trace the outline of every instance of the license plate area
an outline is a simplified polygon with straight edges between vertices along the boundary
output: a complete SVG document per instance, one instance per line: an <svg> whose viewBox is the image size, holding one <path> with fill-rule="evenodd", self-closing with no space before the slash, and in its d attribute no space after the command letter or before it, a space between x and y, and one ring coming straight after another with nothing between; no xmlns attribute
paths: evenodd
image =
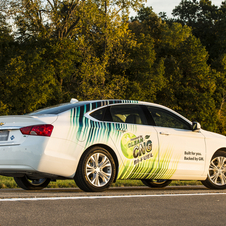
<svg viewBox="0 0 226 226"><path fill-rule="evenodd" d="M9 136L9 131L7 130L0 130L0 141L7 141Z"/></svg>

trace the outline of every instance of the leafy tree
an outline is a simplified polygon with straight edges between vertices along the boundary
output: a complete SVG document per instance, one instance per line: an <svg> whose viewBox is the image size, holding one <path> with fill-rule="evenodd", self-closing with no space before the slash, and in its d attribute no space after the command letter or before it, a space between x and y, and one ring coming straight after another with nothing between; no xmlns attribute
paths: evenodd
<svg viewBox="0 0 226 226"><path fill-rule="evenodd" d="M128 29L128 24L115 21L108 21L108 25L112 29L106 28L107 31L93 34L85 31L84 39L78 39L77 44L81 50L82 55L81 59L82 59L78 66L78 71L74 81L76 82L78 87L80 87L75 94L79 98L83 99L106 98L123 98L125 89L127 84L127 79L124 75L126 70L128 67L130 60L127 55L127 50L131 48L137 44L133 40L133 36Z"/></svg>
<svg viewBox="0 0 226 226"><path fill-rule="evenodd" d="M89 0L34 0L5 0L1 8L7 16L13 18L17 25L18 36L23 39L34 37L41 37L50 38L54 37L59 39L66 38L76 38L79 33L81 26L87 26L84 22L89 17L94 29L96 25L94 21L97 21L96 16L107 22L109 16L112 19L117 19L117 17L122 10L126 14L130 8L137 9L144 0L103 0L97 0L93 1Z"/></svg>
<svg viewBox="0 0 226 226"><path fill-rule="evenodd" d="M208 54L199 40L192 35L190 28L185 26L183 27L179 24L174 23L171 27L166 28L163 33L162 46L163 50L159 52L165 55L165 76L167 79L167 85L157 96L158 101L178 111L187 117L192 120L196 120L205 125L209 130L216 130L216 117L215 102L213 95L216 88L215 81L215 76L207 62L208 58Z"/></svg>
<svg viewBox="0 0 226 226"><path fill-rule="evenodd" d="M17 48L17 54L9 59L7 64L2 72L2 82L4 85L4 92L1 94L4 95L4 99L7 104L8 114L24 114L34 110L46 103L48 98L51 98L52 92L51 86L54 82L52 68L43 60L42 55L45 54L46 49L42 47L33 49L33 44L29 43L23 48Z"/></svg>
<svg viewBox="0 0 226 226"><path fill-rule="evenodd" d="M152 8L143 6L138 12L138 16L132 19L132 21L129 25L129 27L135 35L135 40L137 41L137 45L130 51L131 62L130 66L126 72L126 77L127 75L129 81L126 93L126 98L132 99L136 99L150 101L156 101L156 97L157 91L161 90L165 84L164 73L164 62L161 58L157 58L155 49L158 44L159 39L163 25L161 19L153 12Z"/></svg>
<svg viewBox="0 0 226 226"><path fill-rule="evenodd" d="M177 23L173 23L172 25L165 24L165 25L162 31L161 36L159 47L156 51L158 54L158 58L163 58L164 60L165 73L164 78L165 76L166 83L163 90L158 93L158 102L182 113L183 111L178 105L177 89L181 86L181 81L182 77L181 70L179 63L180 58L183 53L180 52L180 48L184 43L192 34L191 28L187 26L183 26Z"/></svg>
<svg viewBox="0 0 226 226"><path fill-rule="evenodd" d="M182 76L181 81L181 87L178 87L177 94L178 100L178 104L183 111L184 114L192 120L197 120L204 124L206 129L215 130L215 103L213 98L213 94L216 88L215 85L215 80L210 68L207 63L208 54L201 44L201 42L193 36L191 36L185 41L183 45L179 50L182 53L179 60L181 71Z"/></svg>
<svg viewBox="0 0 226 226"><path fill-rule="evenodd" d="M162 14L161 18L154 13L151 7L141 7L137 16L128 21L128 11L130 7L136 8L143 0L108 0L104 1L66 0L6 0L0 3L0 72L0 114L25 114L38 108L67 101L72 97L82 100L93 99L119 98L136 99L161 103L178 111L192 120L202 122L205 128L226 134L225 77L225 44L224 40L225 32L225 1L219 9L208 0L183 0L173 13L176 18L169 20ZM12 31L7 23L9 18L16 26Z"/></svg>
<svg viewBox="0 0 226 226"><path fill-rule="evenodd" d="M10 112L18 113L26 113L40 106L52 104L66 101L73 96L79 99L113 98L114 97L123 98L128 80L124 75L130 61L127 56L127 50L136 45L128 28L128 24L123 22L119 12L120 10L124 10L124 19L126 10L130 7L141 2L140 0L122 1L81 1L67 0L63 1L53 0L44 1L38 0L34 1L28 0L14 0L8 1L11 7L5 7L4 11L8 17L13 17L17 27L15 35L18 45L18 50L15 55L10 57L9 61L5 63L3 73L7 75L4 79L6 86L7 100L15 98L10 107ZM28 103L25 96L21 95L18 101L16 94L22 91L25 87L28 89L24 93L29 94L32 90L36 93L30 98ZM34 100L41 94L39 101ZM14 87L15 84L19 84L18 86ZM45 89L48 85L49 90ZM16 103L21 102L20 106Z"/></svg>
<svg viewBox="0 0 226 226"><path fill-rule="evenodd" d="M155 15L150 8L144 8L139 12L133 23L135 22L133 32L134 30L137 38L141 34L143 39L138 39L146 48L139 49L136 54L135 63L140 57L143 65L149 65L149 68L154 71L154 62L159 62L160 58L163 63L161 67L161 77L156 72L145 77L141 70L139 69L138 79L142 80L142 77L147 85L150 79L155 88L152 87L153 92L152 99L169 107L178 111L192 120L196 120L204 124L209 129L216 130L216 114L215 101L213 97L216 88L215 83L215 76L207 62L208 58L208 53L197 38L192 34L192 30L189 26L178 23L167 23L161 22L161 19L155 17ZM156 80L152 81L154 77Z"/></svg>
<svg viewBox="0 0 226 226"><path fill-rule="evenodd" d="M214 69L216 76L216 89L214 93L214 97L216 105L217 115L217 131L225 135L226 135L226 102L225 104L226 98L226 54L224 54L222 55L212 63L212 68Z"/></svg>
<svg viewBox="0 0 226 226"><path fill-rule="evenodd" d="M210 55L209 62L212 62L213 59L219 55L219 48L217 51L213 46L219 41L217 37L220 30L216 26L222 19L222 9L220 9L216 6L209 0L199 0L201 1L193 0L182 0L180 4L174 8L172 15L176 18L174 20L184 25L188 25L188 26L192 27L193 33L196 37L200 39L203 46L205 46ZM213 52L213 47L216 50Z"/></svg>
<svg viewBox="0 0 226 226"><path fill-rule="evenodd" d="M0 86L1 90L0 95L0 114L7 114L9 111L7 107L7 102L5 98L5 93L6 85L4 82L4 75L3 70L4 72L4 66L9 58L11 54L10 47L13 42L13 37L11 34L11 29L9 25L7 24L6 19L4 15L0 13Z"/></svg>

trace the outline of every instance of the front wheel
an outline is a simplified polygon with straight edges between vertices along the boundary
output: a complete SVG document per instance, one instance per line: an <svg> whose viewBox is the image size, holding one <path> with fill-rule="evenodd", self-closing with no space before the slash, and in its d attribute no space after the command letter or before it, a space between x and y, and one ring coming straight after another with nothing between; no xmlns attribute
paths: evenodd
<svg viewBox="0 0 226 226"><path fill-rule="evenodd" d="M17 185L23 189L28 190L40 190L46 187L47 187L50 182L50 179L49 178L35 179L29 179L26 175L23 177L14 177L14 179L17 184Z"/></svg>
<svg viewBox="0 0 226 226"><path fill-rule="evenodd" d="M211 189L226 189L226 153L222 151L217 151L213 156L211 162L210 162L208 171L207 178L205 181L201 181L204 186Z"/></svg>
<svg viewBox="0 0 226 226"><path fill-rule="evenodd" d="M79 163L75 177L75 181L78 187L82 190L88 192L100 192L106 190L112 183L115 177L116 173L116 168L114 160L110 153L105 149L101 147L94 147L84 154Z"/></svg>
<svg viewBox="0 0 226 226"><path fill-rule="evenodd" d="M142 179L141 182L142 180L143 184L149 187L154 188L162 188L168 186L171 182L171 180L155 179L157 180L147 179Z"/></svg>

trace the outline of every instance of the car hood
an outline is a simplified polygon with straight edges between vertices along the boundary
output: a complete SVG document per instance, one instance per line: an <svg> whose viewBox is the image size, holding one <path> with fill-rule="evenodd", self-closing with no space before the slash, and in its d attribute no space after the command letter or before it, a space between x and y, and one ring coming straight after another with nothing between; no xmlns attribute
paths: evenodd
<svg viewBox="0 0 226 226"><path fill-rule="evenodd" d="M208 138L210 139L213 138L223 139L226 140L226 136L216 133L208 131L201 129L201 133L205 136L205 138L209 139Z"/></svg>

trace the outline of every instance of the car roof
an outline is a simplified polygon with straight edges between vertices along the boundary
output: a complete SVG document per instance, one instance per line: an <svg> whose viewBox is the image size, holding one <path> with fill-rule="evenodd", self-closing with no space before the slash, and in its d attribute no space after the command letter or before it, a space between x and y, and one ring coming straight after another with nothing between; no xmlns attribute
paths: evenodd
<svg viewBox="0 0 226 226"><path fill-rule="evenodd" d="M31 115L51 114L60 114L64 112L74 108L86 106L86 112L83 113L85 113L89 111L94 110L97 108L98 108L110 105L119 104L136 104L147 105L155 107L159 107L166 110L170 111L175 114L190 122L190 121L178 113L162 105L157 104L143 101L131 100L110 99L109 99L105 99L107 100L95 100L79 101L75 103L65 103L53 106L48 107L43 109L40 109L29 114L29 115L33 116Z"/></svg>

